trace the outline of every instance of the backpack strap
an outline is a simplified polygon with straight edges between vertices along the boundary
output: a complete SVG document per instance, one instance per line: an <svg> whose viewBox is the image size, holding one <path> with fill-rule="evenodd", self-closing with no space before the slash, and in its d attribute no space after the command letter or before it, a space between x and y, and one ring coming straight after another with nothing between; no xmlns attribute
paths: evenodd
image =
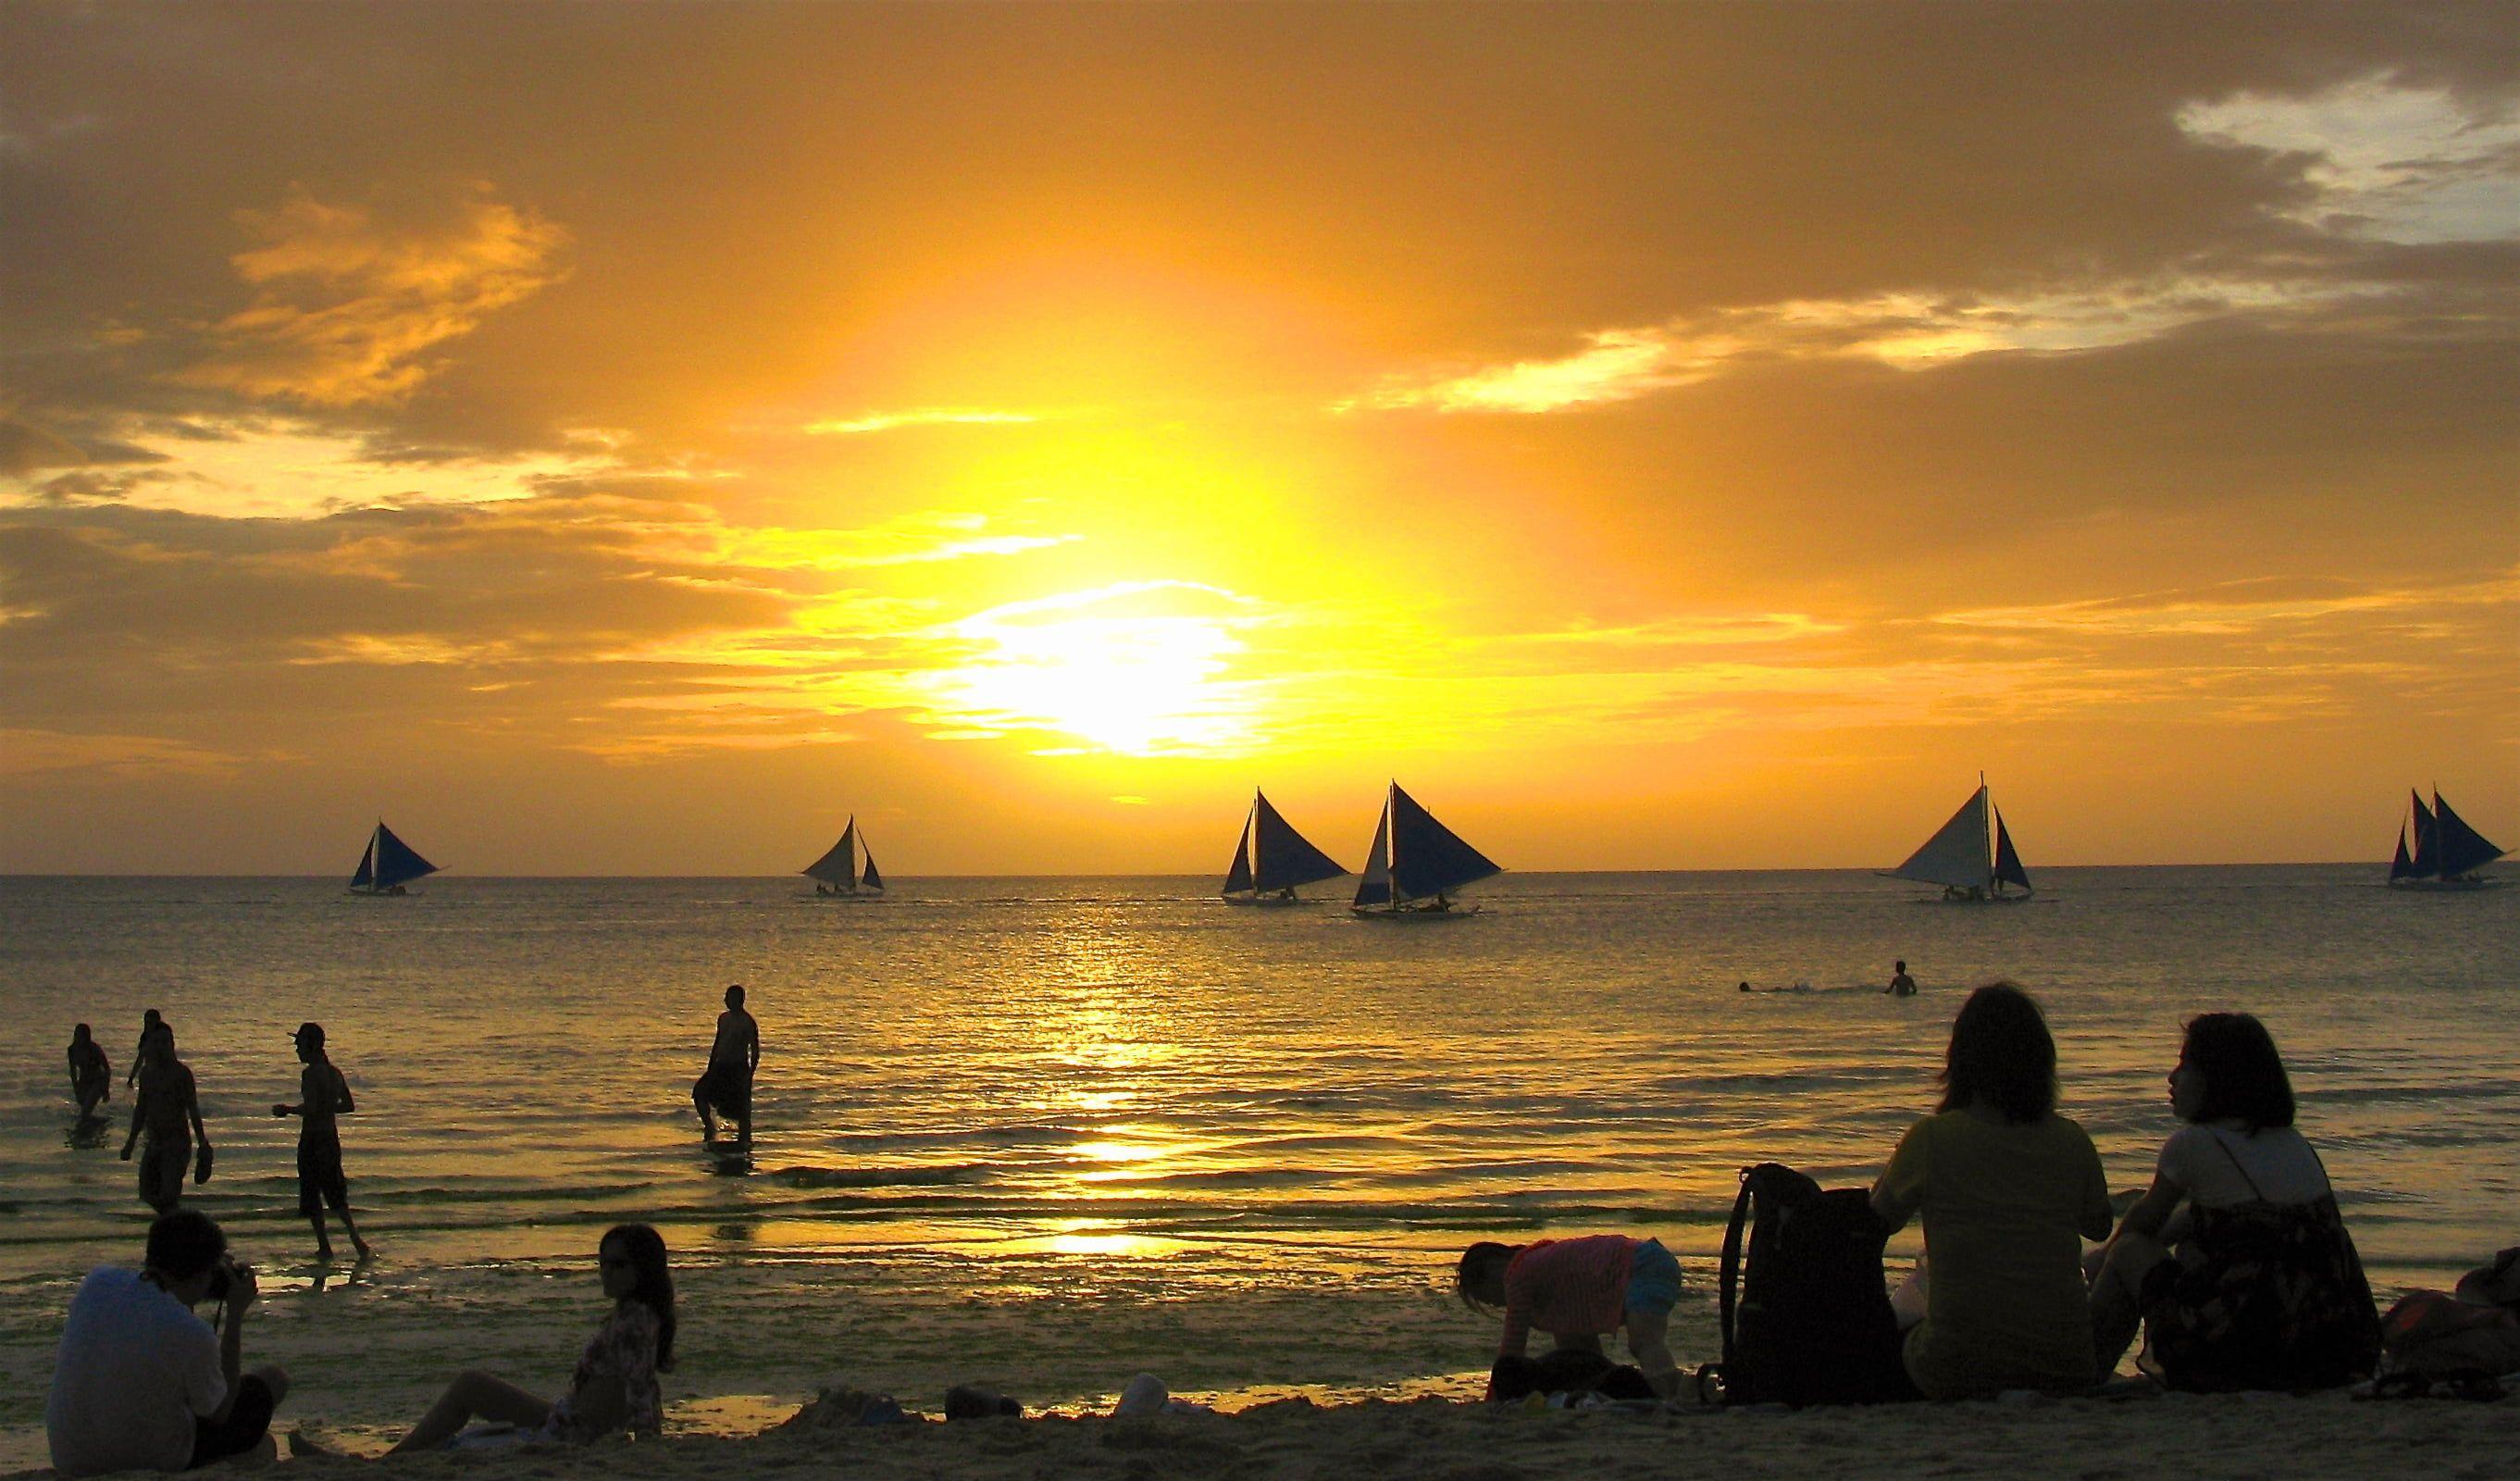
<svg viewBox="0 0 2520 1481"><path fill-rule="evenodd" d="M1742 1248L1753 1196L1751 1169L1743 1169L1739 1191L1728 1225L1721 1254L1719 1280L1719 1308L1723 1362L1729 1366L1734 1358L1736 1319Z"/></svg>

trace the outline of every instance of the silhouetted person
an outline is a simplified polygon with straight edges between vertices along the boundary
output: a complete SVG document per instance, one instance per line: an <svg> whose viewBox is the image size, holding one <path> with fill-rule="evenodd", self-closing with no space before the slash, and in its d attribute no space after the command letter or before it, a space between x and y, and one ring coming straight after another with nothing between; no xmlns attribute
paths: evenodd
<svg viewBox="0 0 2520 1481"><path fill-rule="evenodd" d="M166 1023L158 1010L151 1009L144 1013L144 1024L126 1079L126 1088L133 1088L149 1067L149 1051L153 1040L160 1036L171 1036L171 1027Z"/></svg>
<svg viewBox="0 0 2520 1481"><path fill-rule="evenodd" d="M82 1121L94 1116L98 1107L110 1100L111 1070L107 1055L95 1040L89 1024L82 1022L75 1025L73 1038L67 1051L68 1072L72 1095Z"/></svg>
<svg viewBox="0 0 2520 1481"><path fill-rule="evenodd" d="M343 1075L326 1056L326 1032L318 1022L303 1022L293 1034L298 1058L302 1061L300 1103L274 1103L272 1113L276 1118L296 1115L301 1119L297 1155L299 1212L312 1224L320 1260L333 1257L323 1211L328 1204L338 1213L361 1261L372 1253L355 1227L349 1208L337 1118L357 1109Z"/></svg>
<svg viewBox="0 0 2520 1481"><path fill-rule="evenodd" d="M751 1105L753 1081L761 1052L756 1021L744 1009L745 990L740 983L725 990L726 1010L719 1015L708 1066L694 1088L694 1101L708 1141L717 1140L717 1116L721 1113L737 1121L739 1145L751 1144Z"/></svg>
<svg viewBox="0 0 2520 1481"><path fill-rule="evenodd" d="M1915 995L1918 989L1914 979L1909 974L1904 960L1894 962L1894 974L1884 991L1885 995L1907 997Z"/></svg>
<svg viewBox="0 0 2520 1481"><path fill-rule="evenodd" d="M177 1209L197 1138L202 1151L210 1146L202 1119L192 1071L176 1055L172 1031L161 1024L142 1038L150 1062L143 1066L128 1136L119 1155L124 1160L132 1159L135 1145L146 1134L147 1144L139 1164L139 1188L141 1198L161 1215Z"/></svg>
<svg viewBox="0 0 2520 1481"><path fill-rule="evenodd" d="M51 1459L59 1475L72 1477L136 1469L180 1471L263 1449L273 1410L289 1390L286 1373L277 1367L242 1369L242 1330L257 1292L251 1270L231 1260L220 1227L199 1211L183 1210L159 1217L149 1230L143 1270L99 1267L84 1279L69 1304L45 1411ZM226 1319L218 1331L190 1311L206 1298L223 1308Z"/></svg>

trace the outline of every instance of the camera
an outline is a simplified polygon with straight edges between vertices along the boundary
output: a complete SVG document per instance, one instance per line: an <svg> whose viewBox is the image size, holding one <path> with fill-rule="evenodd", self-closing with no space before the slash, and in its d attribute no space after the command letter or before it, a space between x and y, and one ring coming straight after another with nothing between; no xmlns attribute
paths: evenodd
<svg viewBox="0 0 2520 1481"><path fill-rule="evenodd" d="M223 1253L210 1271L206 1299L224 1303L237 1279L248 1273L249 1267L242 1265Z"/></svg>

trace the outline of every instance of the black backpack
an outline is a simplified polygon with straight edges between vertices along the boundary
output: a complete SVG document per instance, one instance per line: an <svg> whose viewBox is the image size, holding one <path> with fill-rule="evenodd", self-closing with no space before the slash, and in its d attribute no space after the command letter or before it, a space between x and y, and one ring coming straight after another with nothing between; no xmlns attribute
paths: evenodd
<svg viewBox="0 0 2520 1481"><path fill-rule="evenodd" d="M1812 1178L1780 1164L1764 1163L1745 1169L1723 1247L1720 1280L1723 1360L1698 1370L1701 1395L1713 1377L1727 1405L1780 1403L1789 1405L1880 1403L1918 1398L1901 1360L1902 1337L1888 1299L1882 1255L1888 1233L1872 1210L1866 1189L1822 1189Z"/></svg>

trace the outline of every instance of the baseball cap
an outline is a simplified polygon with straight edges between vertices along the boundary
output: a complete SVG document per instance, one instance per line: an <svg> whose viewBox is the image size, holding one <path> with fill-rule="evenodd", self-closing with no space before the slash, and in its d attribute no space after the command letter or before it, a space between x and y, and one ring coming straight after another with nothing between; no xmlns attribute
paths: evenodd
<svg viewBox="0 0 2520 1481"><path fill-rule="evenodd" d="M321 1024L313 1021L308 1021L300 1024L292 1036L293 1040L301 1043L310 1042L320 1047L325 1043L325 1031Z"/></svg>

